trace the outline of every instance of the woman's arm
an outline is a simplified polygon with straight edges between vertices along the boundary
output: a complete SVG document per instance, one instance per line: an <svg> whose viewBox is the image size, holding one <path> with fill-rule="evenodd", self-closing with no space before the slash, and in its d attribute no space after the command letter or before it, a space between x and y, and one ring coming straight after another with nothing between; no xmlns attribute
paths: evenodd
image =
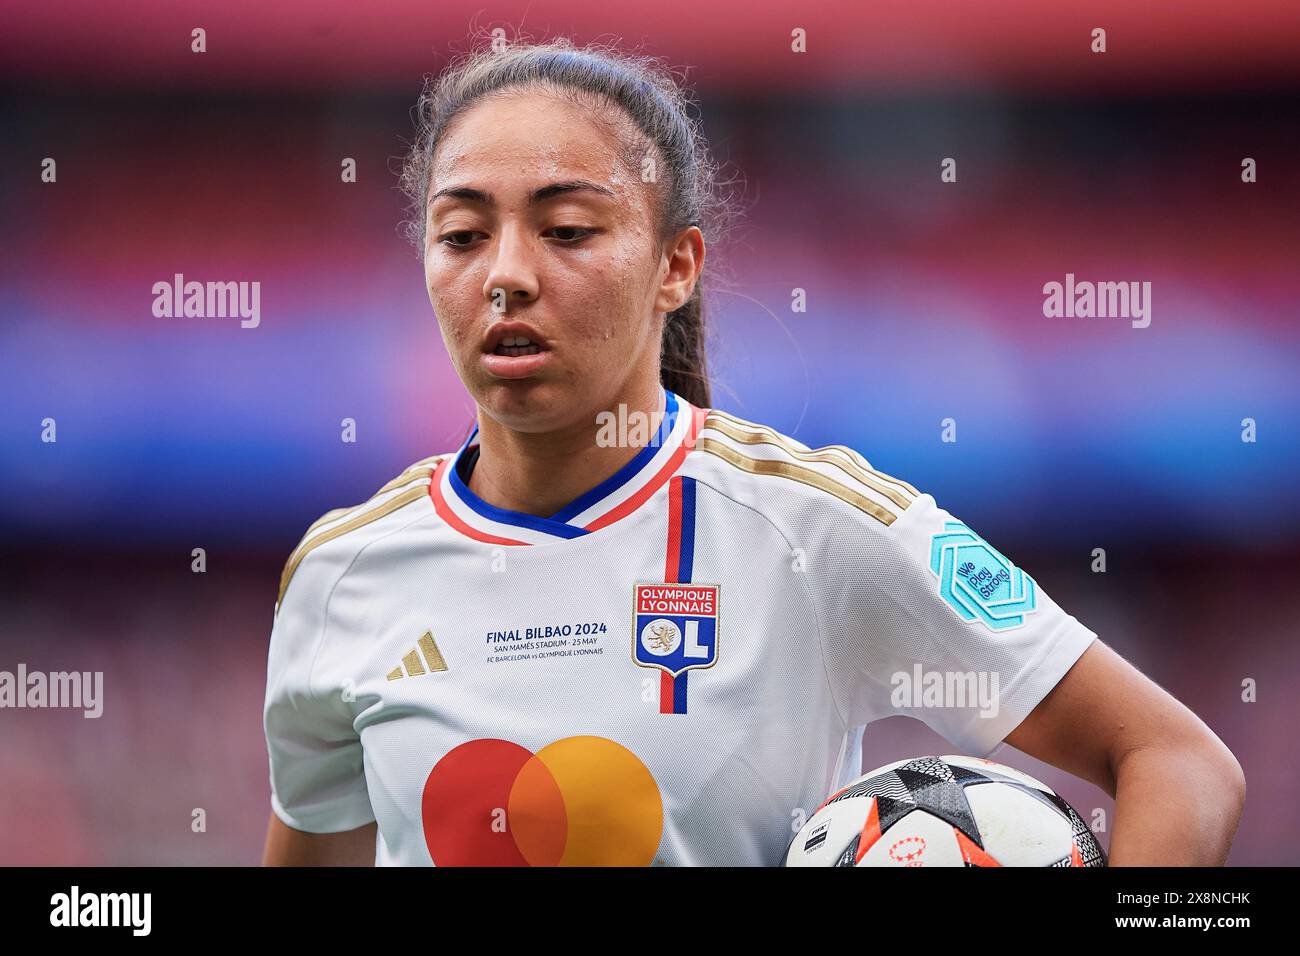
<svg viewBox="0 0 1300 956"><path fill-rule="evenodd" d="M284 824L273 811L268 828L262 866L373 866L376 850L377 824L373 822L353 830L335 833L310 833L294 829Z"/></svg>
<svg viewBox="0 0 1300 956"><path fill-rule="evenodd" d="M1242 811L1246 788L1242 769L1230 750L1195 714L1099 640L1095 640L1061 681L1005 740L1013 747L1092 782L1116 800L1109 856L1110 866L1178 866L1223 865Z"/></svg>

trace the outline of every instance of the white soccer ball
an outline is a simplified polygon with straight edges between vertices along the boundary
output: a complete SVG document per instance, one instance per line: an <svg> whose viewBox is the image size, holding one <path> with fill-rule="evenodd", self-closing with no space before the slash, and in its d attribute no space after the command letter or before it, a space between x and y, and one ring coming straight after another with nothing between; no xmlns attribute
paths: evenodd
<svg viewBox="0 0 1300 956"><path fill-rule="evenodd" d="M1077 812L1048 786L1026 774L990 760L960 756L929 756L900 760L857 778L826 800L795 835L780 865L823 867L850 866L1030 866L1107 866L1104 850Z"/></svg>

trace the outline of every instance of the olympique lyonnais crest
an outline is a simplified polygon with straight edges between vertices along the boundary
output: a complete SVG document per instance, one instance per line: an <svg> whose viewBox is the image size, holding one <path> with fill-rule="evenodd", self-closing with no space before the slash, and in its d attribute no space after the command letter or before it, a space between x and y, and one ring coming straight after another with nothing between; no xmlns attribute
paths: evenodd
<svg viewBox="0 0 1300 956"><path fill-rule="evenodd" d="M635 585L634 601L633 660L640 666L659 669L674 677L688 670L711 667L716 661L718 653L718 619L720 584L643 583Z"/></svg>

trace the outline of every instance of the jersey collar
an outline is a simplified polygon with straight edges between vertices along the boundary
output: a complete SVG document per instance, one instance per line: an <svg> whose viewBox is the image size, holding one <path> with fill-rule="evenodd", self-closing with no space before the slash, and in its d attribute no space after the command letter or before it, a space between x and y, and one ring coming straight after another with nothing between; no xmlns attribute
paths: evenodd
<svg viewBox="0 0 1300 956"><path fill-rule="evenodd" d="M455 530L478 541L504 545L542 544L584 536L629 515L667 483L692 447L707 410L699 409L661 386L660 407L665 413L655 438L614 474L546 518L494 507L469 490L458 469L468 450L477 445L477 425L455 455L442 458L430 484L430 496L439 515Z"/></svg>

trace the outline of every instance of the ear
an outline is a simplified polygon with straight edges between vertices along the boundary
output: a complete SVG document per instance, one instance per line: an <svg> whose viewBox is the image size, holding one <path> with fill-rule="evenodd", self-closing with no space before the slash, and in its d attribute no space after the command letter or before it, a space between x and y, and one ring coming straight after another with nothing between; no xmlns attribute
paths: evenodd
<svg viewBox="0 0 1300 956"><path fill-rule="evenodd" d="M662 275L656 296L654 307L655 312L671 313L689 301L701 274L706 254L704 239L700 228L692 225L682 230L665 245L661 268Z"/></svg>

